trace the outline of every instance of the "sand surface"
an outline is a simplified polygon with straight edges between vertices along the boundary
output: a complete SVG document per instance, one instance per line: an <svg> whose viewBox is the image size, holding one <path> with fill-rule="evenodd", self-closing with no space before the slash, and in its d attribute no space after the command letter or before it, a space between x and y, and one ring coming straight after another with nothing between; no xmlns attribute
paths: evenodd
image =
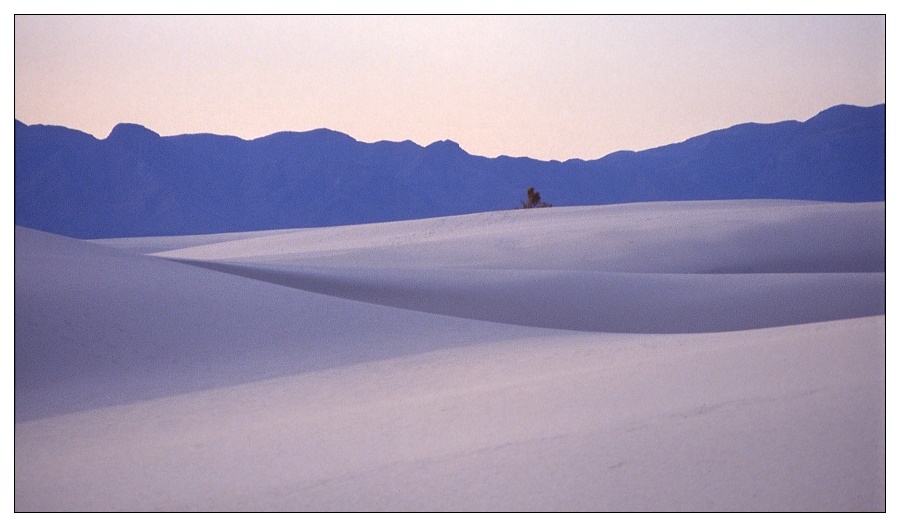
<svg viewBox="0 0 900 527"><path fill-rule="evenodd" d="M844 204L782 201L722 201L638 204L511 211L370 225L187 237L82 241L16 227L15 278L15 510L296 510L865 511L885 509L885 203Z"/></svg>

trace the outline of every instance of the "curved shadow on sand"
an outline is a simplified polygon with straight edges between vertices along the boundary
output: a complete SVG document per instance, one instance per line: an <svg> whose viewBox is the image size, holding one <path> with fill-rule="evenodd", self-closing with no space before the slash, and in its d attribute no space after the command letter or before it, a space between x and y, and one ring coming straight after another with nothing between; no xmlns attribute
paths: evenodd
<svg viewBox="0 0 900 527"><path fill-rule="evenodd" d="M386 306L485 321L555 329L623 333L699 333L747 330L879 315L885 313L885 273L672 274L464 269L369 269L280 267L271 265L175 260L199 267L321 294Z"/></svg>

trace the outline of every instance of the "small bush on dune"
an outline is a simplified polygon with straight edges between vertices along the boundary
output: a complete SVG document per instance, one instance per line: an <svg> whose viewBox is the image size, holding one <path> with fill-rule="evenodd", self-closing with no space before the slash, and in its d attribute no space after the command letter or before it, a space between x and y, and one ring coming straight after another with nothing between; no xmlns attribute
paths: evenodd
<svg viewBox="0 0 900 527"><path fill-rule="evenodd" d="M548 203L541 201L541 197L539 192L535 191L534 187L529 187L526 192L528 201L522 201L522 208L525 209L536 208L551 207L552 205Z"/></svg>

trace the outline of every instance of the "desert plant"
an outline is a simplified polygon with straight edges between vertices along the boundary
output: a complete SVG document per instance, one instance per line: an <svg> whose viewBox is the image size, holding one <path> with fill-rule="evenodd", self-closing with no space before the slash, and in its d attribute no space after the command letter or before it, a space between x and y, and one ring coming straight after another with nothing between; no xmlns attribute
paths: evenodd
<svg viewBox="0 0 900 527"><path fill-rule="evenodd" d="M539 192L535 191L534 187L529 187L526 192L527 196L527 202L522 200L522 208L525 209L534 208L551 207L552 205L548 203L541 201L541 196Z"/></svg>

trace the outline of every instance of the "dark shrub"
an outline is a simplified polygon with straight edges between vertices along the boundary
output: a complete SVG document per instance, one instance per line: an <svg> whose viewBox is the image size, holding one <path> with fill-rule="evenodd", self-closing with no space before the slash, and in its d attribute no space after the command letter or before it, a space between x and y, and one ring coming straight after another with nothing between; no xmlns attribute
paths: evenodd
<svg viewBox="0 0 900 527"><path fill-rule="evenodd" d="M536 208L549 207L553 205L541 201L541 197L539 192L535 191L534 187L529 187L526 192L528 200L528 202L522 201L522 209Z"/></svg>

